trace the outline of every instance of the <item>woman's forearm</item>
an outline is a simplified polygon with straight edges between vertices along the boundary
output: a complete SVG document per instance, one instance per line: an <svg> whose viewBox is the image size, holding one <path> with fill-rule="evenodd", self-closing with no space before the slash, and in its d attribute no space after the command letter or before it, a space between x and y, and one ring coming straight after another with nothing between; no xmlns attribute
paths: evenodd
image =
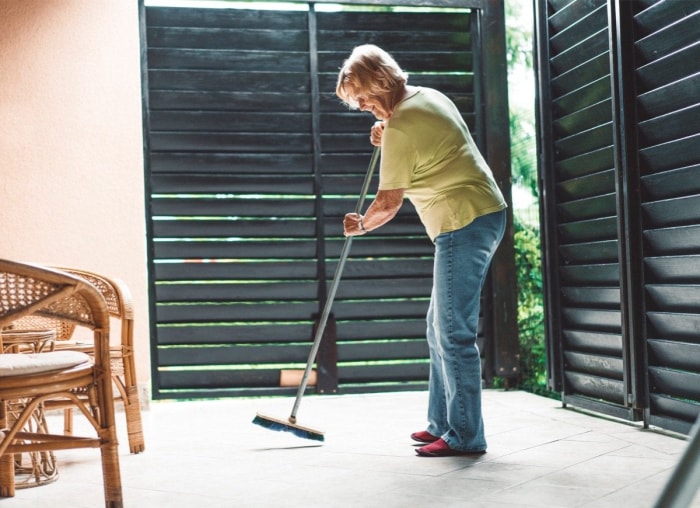
<svg viewBox="0 0 700 508"><path fill-rule="evenodd" d="M366 231L370 231L381 227L395 217L402 205L404 193L404 189L395 189L397 190L378 191L376 196L366 211L363 218L363 224Z"/></svg>

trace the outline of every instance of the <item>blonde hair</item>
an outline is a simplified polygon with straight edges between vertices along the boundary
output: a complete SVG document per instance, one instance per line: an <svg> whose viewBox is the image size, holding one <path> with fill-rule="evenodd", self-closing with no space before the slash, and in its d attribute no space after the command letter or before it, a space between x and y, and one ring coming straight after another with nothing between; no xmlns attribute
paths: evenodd
<svg viewBox="0 0 700 508"><path fill-rule="evenodd" d="M351 54L345 61L339 72L336 90L336 95L353 110L359 107L356 99L356 95L366 95L378 97L384 97L395 93L407 83L408 74L404 72L390 54L375 45L367 44L355 47Z"/></svg>

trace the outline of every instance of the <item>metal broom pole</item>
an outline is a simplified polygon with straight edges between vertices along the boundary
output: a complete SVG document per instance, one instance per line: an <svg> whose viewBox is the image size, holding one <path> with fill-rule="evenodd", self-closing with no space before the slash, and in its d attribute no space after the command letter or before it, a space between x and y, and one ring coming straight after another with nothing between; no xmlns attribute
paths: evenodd
<svg viewBox="0 0 700 508"><path fill-rule="evenodd" d="M296 415L298 411L301 400L307 386L308 381L325 329L335 296L349 253L353 238L352 236L347 236L345 240L335 272L320 319L316 332L313 344L309 354L305 370L300 384L297 393L294 405L289 420L292 424L296 422ZM380 155L380 148L375 146L366 174L355 209L355 213L360 213L363 207L364 203L375 168Z"/></svg>

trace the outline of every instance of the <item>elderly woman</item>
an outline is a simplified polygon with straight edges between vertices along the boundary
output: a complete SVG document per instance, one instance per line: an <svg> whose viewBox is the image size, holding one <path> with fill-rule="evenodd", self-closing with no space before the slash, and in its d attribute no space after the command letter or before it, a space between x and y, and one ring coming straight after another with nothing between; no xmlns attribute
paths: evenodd
<svg viewBox="0 0 700 508"><path fill-rule="evenodd" d="M459 111L450 99L437 90L407 84L408 76L387 52L374 45L363 45L355 48L340 70L336 91L339 98L351 108L372 113L377 119L370 132L370 142L382 150L377 195L364 214L348 213L343 220L345 236L364 235L389 222L401 207L405 196L413 204L435 248L432 292L427 317L427 338L430 354L429 398L426 429L412 434L410 438L425 445L416 449L418 455L432 457L484 453L486 446L481 404L481 367L479 350L476 342L481 291L492 257L504 234L506 218L506 204L487 164L479 152Z"/></svg>

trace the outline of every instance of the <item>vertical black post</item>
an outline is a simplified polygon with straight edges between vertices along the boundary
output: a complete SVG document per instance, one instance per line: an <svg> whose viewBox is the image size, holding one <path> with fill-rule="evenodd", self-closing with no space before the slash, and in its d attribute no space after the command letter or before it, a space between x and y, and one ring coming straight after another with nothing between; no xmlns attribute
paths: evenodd
<svg viewBox="0 0 700 508"><path fill-rule="evenodd" d="M481 85L482 101L488 114L484 115L485 149L485 157L508 204L506 233L494 257L490 271L493 307L492 321L495 356L495 374L507 379L514 379L519 373L519 344L517 314L517 277L515 265L511 166L510 156L509 113L508 100L504 3L500 0L487 0L482 13L482 47L485 57L482 62L483 78Z"/></svg>
<svg viewBox="0 0 700 508"><path fill-rule="evenodd" d="M558 244L555 184L553 149L552 108L549 39L549 13L547 0L535 0L535 41L535 56L534 61L537 87L536 96L538 156L539 163L538 178L540 201L540 222L545 326L545 336L547 355L547 383L549 389L558 392L565 391L563 371L562 334L561 330L560 285L558 269Z"/></svg>
<svg viewBox="0 0 700 508"><path fill-rule="evenodd" d="M474 106L474 126L470 126L475 142L481 151L485 152L486 137L485 128L486 106L483 99L482 81L483 71L482 67L484 46L482 26L482 10L472 10L470 17L470 32L472 43L471 49L473 81L472 85ZM496 359L497 355L493 328L494 304L491 278L489 274L483 288L480 301L481 309L478 334L485 340L479 342L480 353L482 360L482 379L485 386L492 387L496 374Z"/></svg>
<svg viewBox="0 0 700 508"><path fill-rule="evenodd" d="M337 331L336 322L333 314L331 313L328 318L324 329L322 339L316 357L317 373L316 392L322 394L328 394L337 393L338 389L337 343ZM313 329L315 337L320 323L320 313L314 316L315 325Z"/></svg>
<svg viewBox="0 0 700 508"><path fill-rule="evenodd" d="M620 274L624 385L626 396L625 404L633 410L635 419L641 419L641 408L649 406L645 380L646 360L644 337L644 312L643 249L641 215L641 186L636 133L637 119L636 111L634 27L635 2L615 0L609 7L612 89L616 176L618 229L621 237L618 243L620 265Z"/></svg>
<svg viewBox="0 0 700 508"><path fill-rule="evenodd" d="M316 14L313 3L310 3L308 16L309 58L309 71L311 90L313 153L316 223L316 240L318 295L320 309L325 307L327 298L325 237L324 232L323 179L321 163L322 148L321 144L320 119L320 92L318 78L319 67L318 60ZM338 378L337 361L337 348L335 328L335 321L329 317L328 324L323 336L316 359L317 367L317 379L316 390L320 393L337 393ZM312 337L316 336L319 314L311 317L315 322L312 332Z"/></svg>
<svg viewBox="0 0 700 508"><path fill-rule="evenodd" d="M156 315L155 267L154 263L155 255L151 193L150 120L148 50L148 41L147 34L148 28L147 11L144 0L138 0L138 7L140 42L141 83L142 111L142 126L145 202L145 218L147 234L148 264L148 285L149 319L151 372L151 398L156 399L162 398L160 394L161 383L160 376L158 346L158 331Z"/></svg>

